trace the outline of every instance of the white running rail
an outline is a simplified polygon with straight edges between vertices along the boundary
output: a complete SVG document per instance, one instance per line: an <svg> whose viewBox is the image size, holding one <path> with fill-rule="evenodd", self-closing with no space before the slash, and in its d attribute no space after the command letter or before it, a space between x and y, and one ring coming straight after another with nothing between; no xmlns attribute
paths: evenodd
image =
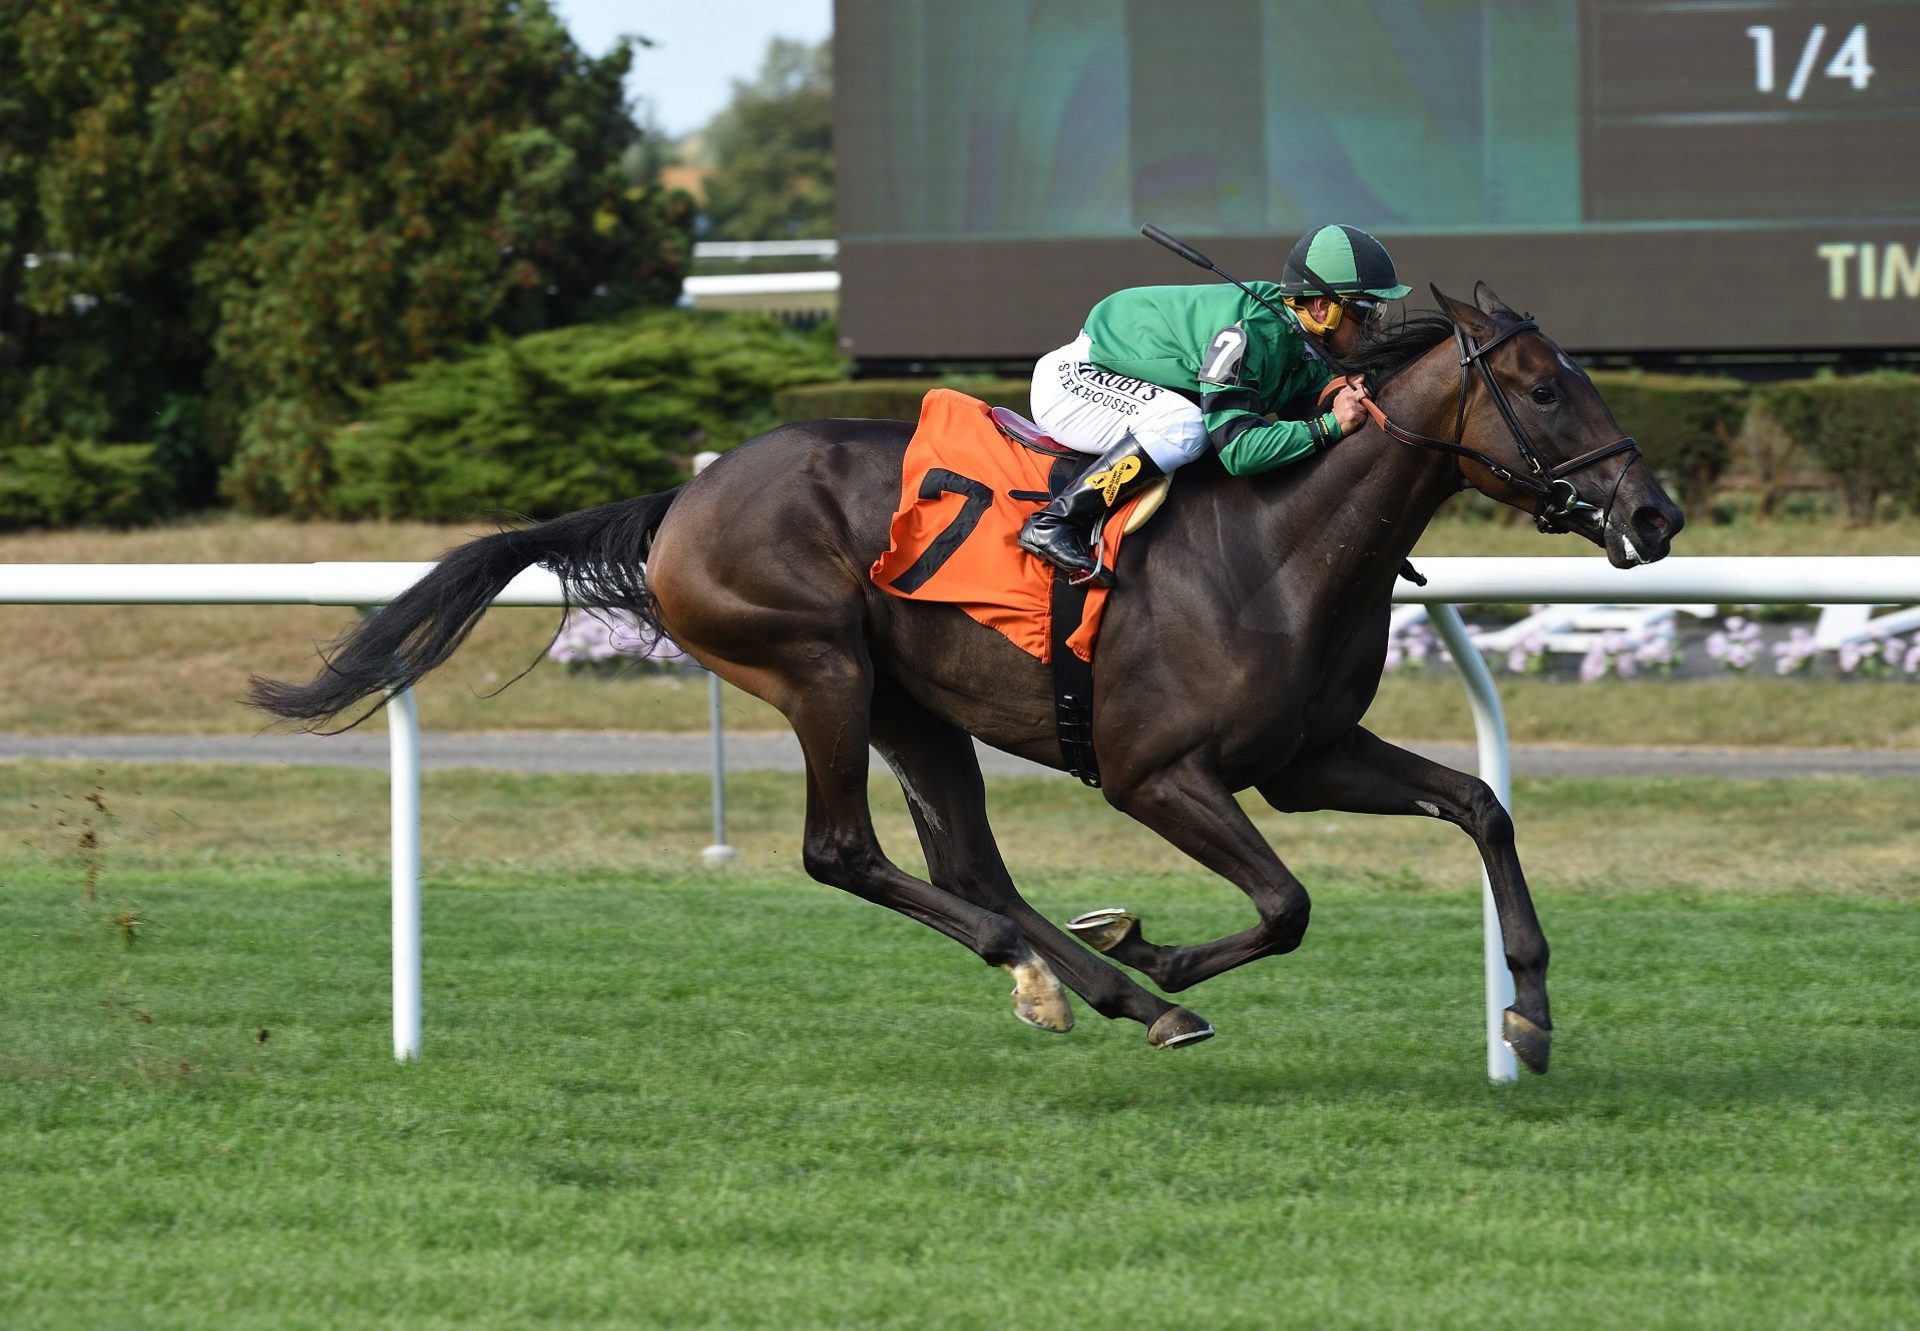
<svg viewBox="0 0 1920 1331"><path fill-rule="evenodd" d="M1903 605L1920 602L1920 556L1846 557L1674 558L1623 572L1596 558L1423 558L1418 564L1429 585L1396 584L1396 604L1426 604L1466 681L1478 733L1480 774L1510 809L1511 765L1504 716L1491 674L1469 642L1454 605L1461 603L1535 603L1560 601L1610 605L1735 604ZM117 605L144 604L211 604L375 606L390 602L433 567L426 563L317 563L309 564L0 564L0 604ZM392 741L394 1049L398 1059L418 1058L421 1041L418 840L419 806L418 725L410 693L402 692L388 702ZM1516 1060L1500 1039L1501 1012L1513 999L1491 895L1483 874L1488 1076L1498 1083L1517 1078ZM494 604L559 608L563 603L557 578L537 568L514 578Z"/></svg>

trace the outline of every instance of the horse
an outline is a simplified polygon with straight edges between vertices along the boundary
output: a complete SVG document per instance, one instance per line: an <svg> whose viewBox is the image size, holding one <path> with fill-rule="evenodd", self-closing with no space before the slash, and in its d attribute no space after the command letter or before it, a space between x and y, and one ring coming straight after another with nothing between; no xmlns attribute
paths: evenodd
<svg viewBox="0 0 1920 1331"><path fill-rule="evenodd" d="M454 652L504 585L535 563L557 573L571 604L627 609L727 682L774 705L793 726L805 760L804 868L813 878L922 922L1011 973L1016 1016L1048 1032L1072 1028L1069 989L1101 1016L1139 1021L1154 1048L1180 1048L1214 1035L1210 1022L1168 998L1232 968L1299 948L1309 926L1310 898L1234 798L1249 788L1278 811L1332 810L1438 818L1461 827L1477 845L1491 884L1516 998L1503 1015L1503 1037L1531 1071L1547 1070L1553 1030L1545 982L1549 953L1514 846L1514 823L1486 783L1380 739L1361 725L1384 669L1393 583L1441 502L1467 486L1533 516L1541 530L1582 535L1621 569L1664 558L1685 520L1575 360L1481 283L1471 304L1432 290L1441 307L1374 334L1342 368L1370 375L1373 419L1314 460L1240 479L1206 458L1184 468L1158 515L1122 545L1096 656L1091 725L1105 799L1247 894L1257 921L1229 936L1194 944L1150 943L1132 910L1106 907L1057 927L1020 896L990 831L974 739L1053 768L1065 768L1049 668L953 606L906 601L873 584L868 572L887 544L912 425L879 419L788 423L734 448L684 485L483 537L449 551L426 576L335 644L309 684L253 679L251 702L311 730L367 700L411 686ZM877 841L867 800L870 745L898 777L929 868L924 881L892 864ZM1146 976L1156 994L1112 962Z"/></svg>

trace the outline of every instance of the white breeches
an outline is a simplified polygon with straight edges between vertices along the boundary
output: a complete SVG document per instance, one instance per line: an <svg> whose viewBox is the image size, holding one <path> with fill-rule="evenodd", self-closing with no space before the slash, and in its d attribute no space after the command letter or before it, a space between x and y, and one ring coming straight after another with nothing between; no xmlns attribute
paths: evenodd
<svg viewBox="0 0 1920 1331"><path fill-rule="evenodd" d="M1085 332L1077 340L1039 359L1032 380L1031 401L1035 421L1057 442L1082 453L1100 455L1131 435L1163 472L1170 472L1204 452L1208 442L1200 408L1171 390L1101 369L1089 362L1090 342Z"/></svg>

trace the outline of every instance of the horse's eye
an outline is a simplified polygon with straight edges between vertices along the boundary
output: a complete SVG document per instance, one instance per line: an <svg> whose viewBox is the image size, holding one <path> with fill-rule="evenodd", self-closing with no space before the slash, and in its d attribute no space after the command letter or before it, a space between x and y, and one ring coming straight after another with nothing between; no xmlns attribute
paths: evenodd
<svg viewBox="0 0 1920 1331"><path fill-rule="evenodd" d="M1556 399L1556 395L1552 386L1547 384L1541 384L1531 389L1531 395L1534 401L1543 405L1552 404Z"/></svg>

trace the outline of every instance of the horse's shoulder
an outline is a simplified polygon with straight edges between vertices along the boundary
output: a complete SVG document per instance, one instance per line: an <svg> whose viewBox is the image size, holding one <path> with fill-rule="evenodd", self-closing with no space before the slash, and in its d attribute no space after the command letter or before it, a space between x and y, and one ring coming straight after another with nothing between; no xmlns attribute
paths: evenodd
<svg viewBox="0 0 1920 1331"><path fill-rule="evenodd" d="M1236 476L1228 472L1215 455L1206 455L1176 472L1165 512L1168 525L1182 524L1210 530L1258 545L1267 545L1270 527L1289 530L1314 520L1311 515L1330 506L1323 492L1316 498L1315 464L1310 462L1250 476Z"/></svg>

